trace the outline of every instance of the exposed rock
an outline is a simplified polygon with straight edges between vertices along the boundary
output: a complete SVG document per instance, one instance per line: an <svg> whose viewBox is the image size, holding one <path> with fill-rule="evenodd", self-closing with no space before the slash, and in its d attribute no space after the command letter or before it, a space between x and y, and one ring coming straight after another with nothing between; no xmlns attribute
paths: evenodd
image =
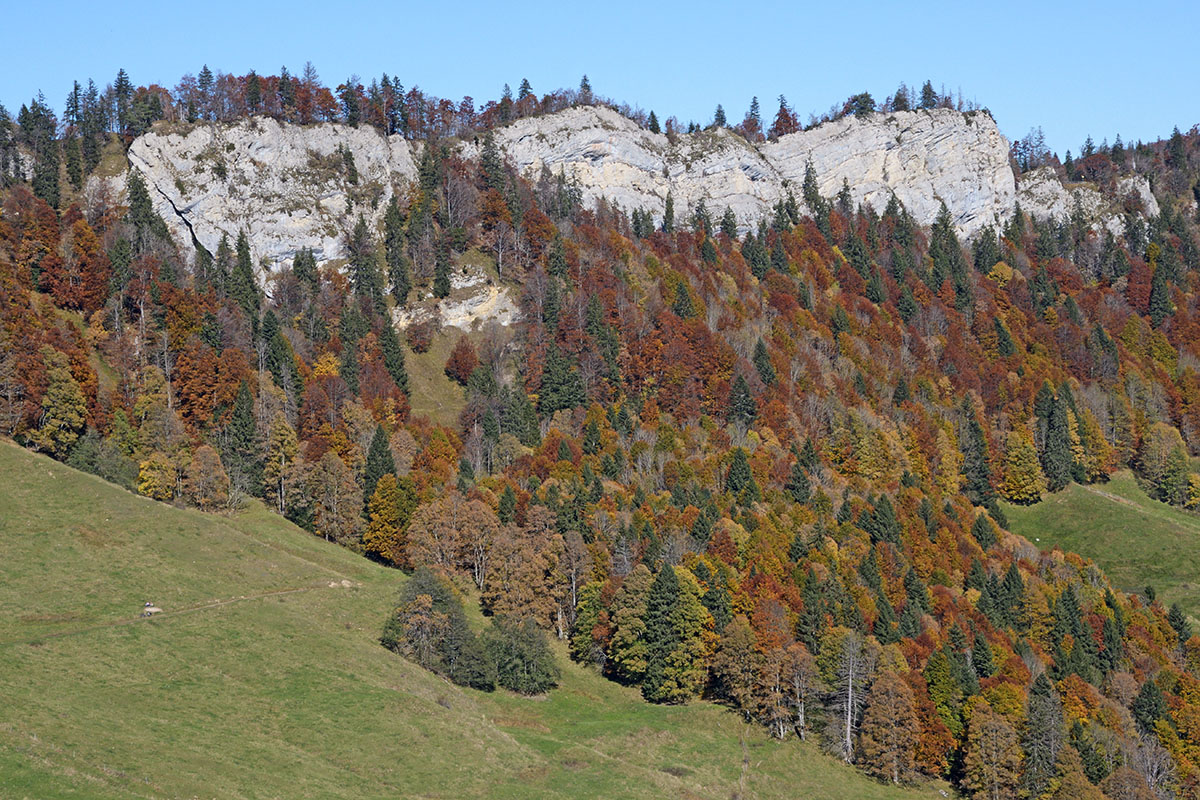
<svg viewBox="0 0 1200 800"><path fill-rule="evenodd" d="M1148 217L1157 217L1160 213L1160 208L1150 186L1149 182L1144 175L1131 175L1118 180L1116 186L1118 197L1126 197L1134 194L1141 202L1144 214Z"/></svg>
<svg viewBox="0 0 1200 800"><path fill-rule="evenodd" d="M661 218L667 197L673 195L677 222L682 225L702 198L715 219L731 207L743 229L754 224L791 191L799 201L806 165L812 162L822 195L833 198L847 181L854 201L882 210L894 193L919 223L930 224L944 201L961 236L1009 219L1016 201L1035 217L1067 219L1078 206L1093 226L1120 231L1120 200L1107 198L1089 183L1064 187L1050 169L1034 170L1015 182L1008 158L1008 144L987 112L962 113L946 109L851 116L756 146L723 128L671 137L650 133L609 108L588 106L517 121L495 131L499 147L523 174L536 181L544 169L576 181L588 205L605 198L627 210L643 208ZM399 136L385 137L372 128L329 124L295 126L261 116L226 125L163 125L135 140L129 151L130 166L145 175L154 205L186 252L193 252L193 239L212 253L224 234L232 241L245 229L256 264L267 270L290 260L300 247L312 247L322 262L344 257L344 236L359 213L378 224L388 199L417 178L413 145ZM486 312L514 319L515 305L498 286L438 307L447 324L471 324ZM1158 214L1158 205L1144 177L1121 178L1116 188L1121 197L1136 195L1148 216ZM88 180L87 198L123 195L126 176ZM478 156L478 139L462 144L464 157ZM349 159L357 170L357 182L351 180Z"/></svg>
<svg viewBox="0 0 1200 800"><path fill-rule="evenodd" d="M1120 200L1131 193L1137 197L1146 215L1155 217L1159 212L1159 207L1145 178L1139 175L1120 179L1117 184L1117 198L1105 197L1093 183L1063 185L1051 167L1042 167L1021 176L1018 186L1018 200L1023 211L1035 218L1061 222L1069 220L1076 214L1080 214L1085 223L1094 230L1106 230L1116 236L1124 231L1124 218Z"/></svg>
<svg viewBox="0 0 1200 800"><path fill-rule="evenodd" d="M497 144L526 176L536 179L543 167L578 181L588 204L603 197L627 209L646 208L661 218L668 194L673 195L677 218L684 218L701 198L716 217L730 206L744 228L766 214L789 190L799 196L807 162L812 161L822 195L832 198L847 179L854 200L883 210L893 192L920 223L931 224L944 200L961 234L969 235L986 225L1000 223L1011 214L1016 187L1008 161L1008 144L988 114L940 110L848 117L756 147L724 129L676 136L674 144L666 135L652 134L607 107L579 107L549 117L522 119L497 131Z"/></svg>
<svg viewBox="0 0 1200 800"><path fill-rule="evenodd" d="M402 328L416 322L432 319L436 319L440 325L454 327L467 331L490 320L508 327L520 318L519 308L507 286L499 286L478 266L465 265L451 274L451 295L438 301L429 293L410 302L406 308L398 308L393 311L393 321Z"/></svg>
<svg viewBox="0 0 1200 800"><path fill-rule="evenodd" d="M135 140L129 151L129 161L146 179L155 207L185 250L192 251L192 236L212 253L224 234L234 243L240 229L246 229L256 264L288 262L300 247L313 247L321 261L343 257L343 236L359 213L377 222L393 192L404 187L417 174L409 143L399 136L387 137L367 126L357 128L336 124L301 126L281 124L271 118L257 117L229 125L204 124L147 133ZM354 183L343 150L349 152L358 175Z"/></svg>

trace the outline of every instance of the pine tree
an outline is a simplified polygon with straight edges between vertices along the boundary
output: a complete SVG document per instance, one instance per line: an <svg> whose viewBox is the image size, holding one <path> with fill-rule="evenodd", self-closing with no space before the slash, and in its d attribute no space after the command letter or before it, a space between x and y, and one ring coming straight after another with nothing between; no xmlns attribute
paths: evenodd
<svg viewBox="0 0 1200 800"><path fill-rule="evenodd" d="M1061 395L1052 400L1046 420L1045 446L1040 458L1049 491L1058 491L1071 482L1074 469L1074 461L1070 437L1068 410L1065 399Z"/></svg>
<svg viewBox="0 0 1200 800"><path fill-rule="evenodd" d="M556 344L551 343L548 349L544 367L541 387L538 399L538 411L546 417L560 410L574 408L586 402L586 395L578 369L570 357L562 354Z"/></svg>
<svg viewBox="0 0 1200 800"><path fill-rule="evenodd" d="M801 463L797 462L792 465L788 480L783 487L794 502L803 504L808 502L811 498L811 482Z"/></svg>
<svg viewBox="0 0 1200 800"><path fill-rule="evenodd" d="M229 294L253 322L257 323L260 306L260 294L254 275L253 265L246 231L243 229L239 231L236 247L236 259L230 279Z"/></svg>
<svg viewBox="0 0 1200 800"><path fill-rule="evenodd" d="M450 273L451 264L448 248L439 244L435 261L435 271L432 289L435 297L441 299L447 297L451 292Z"/></svg>
<svg viewBox="0 0 1200 800"><path fill-rule="evenodd" d="M773 365L771 361L764 341L760 338L757 342L753 354L752 361L763 383L768 386L773 386L777 379L776 373Z"/></svg>
<svg viewBox="0 0 1200 800"><path fill-rule="evenodd" d="M248 383L243 380L240 385L233 408L230 420L225 430L226 445L221 455L227 471L234 484L248 487L261 485L262 466L259 457L254 412L254 402Z"/></svg>
<svg viewBox="0 0 1200 800"><path fill-rule="evenodd" d="M733 381L730 392L728 404L729 408L728 415L728 421L747 427L757 416L757 406L750 392L749 386L744 376L738 374Z"/></svg>
<svg viewBox="0 0 1200 800"><path fill-rule="evenodd" d="M1046 673L1041 672L1031 686L1026 706L1026 725L1022 740L1025 756L1023 784L1032 796L1040 795L1054 776L1059 751L1063 743L1063 718L1061 701Z"/></svg>
<svg viewBox="0 0 1200 800"><path fill-rule="evenodd" d="M394 328L389 324L385 324L382 328L380 334L380 344L385 368L399 389L408 395L409 390L408 379L402 346Z"/></svg>
<svg viewBox="0 0 1200 800"><path fill-rule="evenodd" d="M1166 700L1161 690L1152 679L1148 679L1143 684L1138 694L1131 703L1130 708L1139 730L1144 734L1151 736L1155 735L1155 723L1167 715L1168 709Z"/></svg>
<svg viewBox="0 0 1200 800"><path fill-rule="evenodd" d="M684 702L697 694L702 687L706 671L701 637L709 614L700 601L695 580L687 573L685 582L674 567L666 564L656 576L647 596L645 617L646 668L642 689L643 696L651 702L668 703Z"/></svg>
<svg viewBox="0 0 1200 800"><path fill-rule="evenodd" d="M685 282L681 281L676 285L675 296L672 305L672 312L682 319L689 319L695 315L695 310L692 302L691 297Z"/></svg>
<svg viewBox="0 0 1200 800"><path fill-rule="evenodd" d="M384 252L392 294L397 305L402 307L406 304L408 295L412 288L408 262L404 252L405 243L404 222L396 196L394 194L389 202L384 215Z"/></svg>
<svg viewBox="0 0 1200 800"><path fill-rule="evenodd" d="M933 87L931 82L927 80L924 84L921 91L919 108L924 109L932 109L937 107L939 100L938 96Z"/></svg>
<svg viewBox="0 0 1200 800"><path fill-rule="evenodd" d="M712 125L715 128L723 128L727 126L726 114L721 104L718 104L714 113L714 119Z"/></svg>
<svg viewBox="0 0 1200 800"><path fill-rule="evenodd" d="M726 488L740 503L747 504L761 500L761 492L750 468L745 450L739 447L734 449L732 459L726 480Z"/></svg>
<svg viewBox="0 0 1200 800"><path fill-rule="evenodd" d="M368 450L363 479L363 494L368 502L373 494L380 479L385 475L395 475L396 469L393 457L390 448L387 435L382 426L377 425Z"/></svg>
<svg viewBox="0 0 1200 800"><path fill-rule="evenodd" d="M652 109L649 114L647 125L649 131L656 134L661 133L660 125L657 117L654 111Z"/></svg>

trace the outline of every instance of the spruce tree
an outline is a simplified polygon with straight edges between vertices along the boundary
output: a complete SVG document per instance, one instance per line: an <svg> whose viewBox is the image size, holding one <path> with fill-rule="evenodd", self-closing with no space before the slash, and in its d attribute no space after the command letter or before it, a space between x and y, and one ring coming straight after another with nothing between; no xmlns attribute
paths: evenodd
<svg viewBox="0 0 1200 800"><path fill-rule="evenodd" d="M680 589L677 576L672 566L666 564L659 572L651 586L646 602L645 623L645 639L647 651L647 666L642 688L643 697L656 702L664 700L668 692L668 658L678 643L678 636L671 618L679 601Z"/></svg>
<svg viewBox="0 0 1200 800"><path fill-rule="evenodd" d="M760 338L756 344L752 359L752 361L763 383L768 386L773 386L777 379L777 376L773 365L771 361L764 341Z"/></svg>
<svg viewBox="0 0 1200 800"><path fill-rule="evenodd" d="M243 229L239 231L236 247L236 258L230 280L229 294L253 322L257 323L260 306L260 294L255 280L252 260L246 231Z"/></svg>
<svg viewBox="0 0 1200 800"><path fill-rule="evenodd" d="M374 492L380 478L387 474L396 475L396 468L390 448L387 435L382 426L377 425L369 447L364 473L363 484L363 496L368 502Z"/></svg>
<svg viewBox="0 0 1200 800"><path fill-rule="evenodd" d="M236 480L240 475L246 487L258 487L261 483L261 464L259 460L253 398L248 383L243 380L240 385L233 408L230 420L225 430L226 445L222 454L222 460L231 479Z"/></svg>
<svg viewBox="0 0 1200 800"><path fill-rule="evenodd" d="M405 239L403 218L397 199L394 194L387 206L384 216L384 252L392 294L397 305L403 307L406 303L412 287L407 258L404 253Z"/></svg>
<svg viewBox="0 0 1200 800"><path fill-rule="evenodd" d="M749 425L757 417L757 406L750 392L749 386L744 376L738 374L732 383L728 403L729 409L727 418L731 422L745 426Z"/></svg>
<svg viewBox="0 0 1200 800"><path fill-rule="evenodd" d="M1047 483L1047 487L1051 492L1060 490L1071 482L1074 469L1074 461L1071 444L1066 402L1060 395L1051 403L1046 423L1045 446L1040 458Z"/></svg>

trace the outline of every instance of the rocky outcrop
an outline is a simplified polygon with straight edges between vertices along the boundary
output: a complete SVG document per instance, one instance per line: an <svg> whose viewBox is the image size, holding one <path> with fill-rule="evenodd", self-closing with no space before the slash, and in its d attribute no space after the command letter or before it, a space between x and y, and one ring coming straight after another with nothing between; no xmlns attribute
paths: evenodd
<svg viewBox="0 0 1200 800"><path fill-rule="evenodd" d="M1023 211L1035 218L1061 222L1072 219L1077 213L1093 230L1104 230L1119 236L1124 230L1124 201L1131 196L1143 215L1149 217L1157 216L1160 210L1146 177L1139 175L1128 176L1117 180L1114 196L1107 196L1093 183L1062 184L1053 168L1047 166L1036 169L1021 176L1018 186L1017 198Z"/></svg>
<svg viewBox="0 0 1200 800"><path fill-rule="evenodd" d="M799 196L807 164L812 162L822 196L833 197L846 180L855 203L866 202L881 211L894 193L919 222L930 224L944 201L961 233L968 236L988 224L999 224L1011 214L1016 188L1008 160L1008 144L988 114L937 110L848 117L756 146L723 129L669 137L647 131L609 108L581 106L544 118L522 119L497 131L497 143L522 173L535 180L544 168L577 181L587 203L603 197L628 210L642 207L661 217L668 195L673 196L677 216L683 216L702 199L716 216L729 206L743 227L753 224L790 191Z"/></svg>
<svg viewBox="0 0 1200 800"><path fill-rule="evenodd" d="M1066 219L1079 207L1095 227L1118 231L1122 201L1133 194L1149 217L1159 211L1144 177L1120 178L1111 198L1089 184L1064 186L1050 169L1035 170L1016 181L1009 163L1007 142L988 113L942 109L850 116L755 146L724 128L674 136L651 133L610 108L588 106L516 121L495 131L498 146L523 175L536 181L545 170L576 182L587 205L604 198L628 211L645 208L660 219L668 197L673 197L676 219L682 222L702 199L714 218L731 208L743 229L754 224L791 192L800 200L807 164L812 163L822 196L834 197L847 182L854 201L882 210L894 194L920 224L931 224L944 201L961 236L968 237L985 226L1005 223L1017 202L1036 217ZM302 247L313 247L320 262L344 257L344 237L359 213L378 223L389 198L416 179L416 146L398 136L385 137L372 128L330 124L295 126L260 117L228 125L162 125L137 139L129 150L129 163L145 177L156 208L186 251L197 244L213 252L224 234L232 241L244 229L263 276ZM124 190L124 175L105 181L94 179L87 189L92 194ZM461 144L463 157L479 155L479 139Z"/></svg>
<svg viewBox="0 0 1200 800"><path fill-rule="evenodd" d="M155 207L184 249L193 250L195 241L213 253L226 234L233 244L240 230L246 230L254 258L265 269L291 259L300 247L313 247L321 261L343 257L343 237L359 214L377 221L394 191L402 190L417 174L409 143L400 137L385 137L372 128L325 124L304 127L279 123L270 118L255 117L230 125L199 125L157 129L134 140L128 154L131 167L144 175Z"/></svg>

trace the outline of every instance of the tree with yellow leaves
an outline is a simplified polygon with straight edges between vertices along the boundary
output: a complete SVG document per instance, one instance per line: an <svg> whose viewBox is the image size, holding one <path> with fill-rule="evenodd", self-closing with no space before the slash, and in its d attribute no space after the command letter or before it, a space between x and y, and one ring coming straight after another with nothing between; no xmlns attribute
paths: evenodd
<svg viewBox="0 0 1200 800"><path fill-rule="evenodd" d="M1021 504L1033 504L1040 500L1047 487L1045 478L1042 472L1036 449L1029 432L1022 428L1009 433L1005 458L1004 477L1001 491L1004 497L1011 502Z"/></svg>

